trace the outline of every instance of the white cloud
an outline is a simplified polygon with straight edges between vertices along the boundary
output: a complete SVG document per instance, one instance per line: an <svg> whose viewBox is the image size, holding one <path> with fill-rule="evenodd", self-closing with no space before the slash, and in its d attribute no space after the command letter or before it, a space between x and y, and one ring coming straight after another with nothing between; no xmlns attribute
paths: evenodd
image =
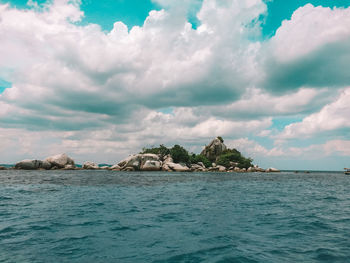
<svg viewBox="0 0 350 263"><path fill-rule="evenodd" d="M264 46L261 55L265 70L265 78L262 85L269 90L280 93L295 89L299 89L301 86L318 87L342 87L350 85L350 72L347 70L350 66L350 31L350 8L329 8L307 4L303 7L298 8L293 14L290 20L285 20L277 31L275 36L268 40Z"/></svg>
<svg viewBox="0 0 350 263"><path fill-rule="evenodd" d="M331 91L328 89L314 89L301 87L298 91L288 94L280 96L275 96L259 89L248 89L241 99L227 105L198 108L199 111L209 112L211 114L231 119L255 119L260 117L273 116L290 116L309 112L319 108L330 100Z"/></svg>
<svg viewBox="0 0 350 263"><path fill-rule="evenodd" d="M349 103L350 99L350 88L346 88L341 94L335 101L325 106L318 112L310 115L303 119L302 122L294 123L287 126L285 128L276 138L283 139L287 139L313 136L319 133L330 131L342 130L350 128L349 115L350 117L350 107Z"/></svg>
<svg viewBox="0 0 350 263"><path fill-rule="evenodd" d="M285 62L298 59L328 44L346 40L350 35L350 27L348 26L350 23L350 8L331 8L319 6L316 7L311 4L306 4L306 5L297 9L293 14L290 20L284 20L280 28L276 31L276 35L272 38L271 43L274 54L278 61Z"/></svg>

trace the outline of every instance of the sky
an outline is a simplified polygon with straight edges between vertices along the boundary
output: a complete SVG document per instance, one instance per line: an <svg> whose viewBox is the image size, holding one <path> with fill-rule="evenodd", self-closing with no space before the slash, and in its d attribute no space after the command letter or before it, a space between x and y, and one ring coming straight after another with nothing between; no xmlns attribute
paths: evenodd
<svg viewBox="0 0 350 263"><path fill-rule="evenodd" d="M0 163L14 163L23 159L41 159L54 154L65 152L79 163L86 161L114 164L130 154L139 152L143 147L180 144L196 154L216 136L222 136L227 146L236 148L260 166L294 170L340 170L350 166L350 59L350 2L346 0L274 0L270 1L256 0L104 0L60 0L46 1L0 0Z"/></svg>

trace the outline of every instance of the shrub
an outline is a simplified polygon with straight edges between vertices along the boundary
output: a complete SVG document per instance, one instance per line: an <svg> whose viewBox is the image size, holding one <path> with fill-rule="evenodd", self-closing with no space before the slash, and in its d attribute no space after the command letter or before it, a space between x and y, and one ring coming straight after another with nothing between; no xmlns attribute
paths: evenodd
<svg viewBox="0 0 350 263"><path fill-rule="evenodd" d="M161 155L163 157L168 154L170 154L170 150L162 144L158 147L147 148L143 148L141 153L149 153Z"/></svg>
<svg viewBox="0 0 350 263"><path fill-rule="evenodd" d="M183 162L184 163L189 163L190 155L189 157L188 151L181 146L179 145L174 145L170 150L170 154L173 159L174 162L177 163Z"/></svg>
<svg viewBox="0 0 350 263"><path fill-rule="evenodd" d="M218 159L216 163L219 165L226 166L224 167L229 168L230 166L230 162L235 162L239 163L238 167L241 168L250 168L248 167L252 166L252 161L254 161L250 158L246 158L243 156L242 156L240 152L235 149L227 149L227 150L223 152L223 153Z"/></svg>
<svg viewBox="0 0 350 263"><path fill-rule="evenodd" d="M200 155L192 154L190 157L190 162L193 164L197 164L198 162L202 162L207 168L211 166L211 162L204 156L199 154Z"/></svg>

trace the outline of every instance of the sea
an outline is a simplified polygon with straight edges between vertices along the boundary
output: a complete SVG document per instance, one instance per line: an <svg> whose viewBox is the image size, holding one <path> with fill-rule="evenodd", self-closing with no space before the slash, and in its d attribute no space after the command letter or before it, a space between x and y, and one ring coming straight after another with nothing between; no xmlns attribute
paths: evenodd
<svg viewBox="0 0 350 263"><path fill-rule="evenodd" d="M0 172L0 262L160 262L350 262L350 177L340 172L305 172L257 173L179 173L145 172L89 171L84 170L68 171L27 171L8 170Z"/></svg>

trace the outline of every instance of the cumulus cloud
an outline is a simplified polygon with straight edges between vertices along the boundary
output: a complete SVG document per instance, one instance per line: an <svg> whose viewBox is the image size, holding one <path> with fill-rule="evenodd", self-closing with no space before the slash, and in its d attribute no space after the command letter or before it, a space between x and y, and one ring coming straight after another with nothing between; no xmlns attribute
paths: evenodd
<svg viewBox="0 0 350 263"><path fill-rule="evenodd" d="M330 103L325 106L318 112L310 115L306 117L300 122L291 124L285 127L283 131L276 138L283 139L302 138L306 138L325 132L341 130L345 134L347 134L350 128L349 118L350 114L350 107L349 103L350 99L350 88L346 88L334 102Z"/></svg>
<svg viewBox="0 0 350 263"><path fill-rule="evenodd" d="M129 30L122 22L116 22L110 32L104 33L98 25L91 24L84 26L73 24L84 15L75 1L57 0L50 4L45 5L40 12L33 10L26 11L14 9L7 5L1 5L0 37L5 40L0 44L1 67L8 68L13 71L9 80L14 84L2 94L0 99L3 104L16 105L6 115L2 122L4 126L27 124L31 118L33 126L44 129L60 127L67 130L90 126L100 126L100 121L122 121L130 116L133 111L143 107L156 109L161 107L206 105L229 102L238 99L257 71L254 58L259 48L259 43L250 42L248 38L258 34L259 23L251 22L267 9L263 1L230 1L223 5L212 0L204 1L198 16L201 24L197 30L192 29L185 16L178 16L177 5L168 3L168 10L151 11L141 28L136 26ZM71 122L71 115L80 116L80 122L72 121L72 125L61 126L60 122ZM85 119L85 113L91 114L92 121Z"/></svg>
<svg viewBox="0 0 350 263"><path fill-rule="evenodd" d="M299 114L305 114L313 112L320 109L326 103L331 100L330 94L333 92L328 89L316 89L301 87L300 89L292 93L280 96L272 95L260 89L248 89L239 100L228 104L195 108L197 112L205 112L212 115L222 117L229 119L238 119L242 120L247 119L254 119L281 116L293 116Z"/></svg>
<svg viewBox="0 0 350 263"><path fill-rule="evenodd" d="M265 46L266 50L263 54L265 62L265 79L263 84L266 89L279 93L300 88L301 86L324 87L330 86L333 87L346 86L350 84L350 72L346 69L350 67L350 29L348 25L350 24L350 8L329 8L307 4L294 12L290 20L285 20L277 31L275 36L272 37Z"/></svg>

